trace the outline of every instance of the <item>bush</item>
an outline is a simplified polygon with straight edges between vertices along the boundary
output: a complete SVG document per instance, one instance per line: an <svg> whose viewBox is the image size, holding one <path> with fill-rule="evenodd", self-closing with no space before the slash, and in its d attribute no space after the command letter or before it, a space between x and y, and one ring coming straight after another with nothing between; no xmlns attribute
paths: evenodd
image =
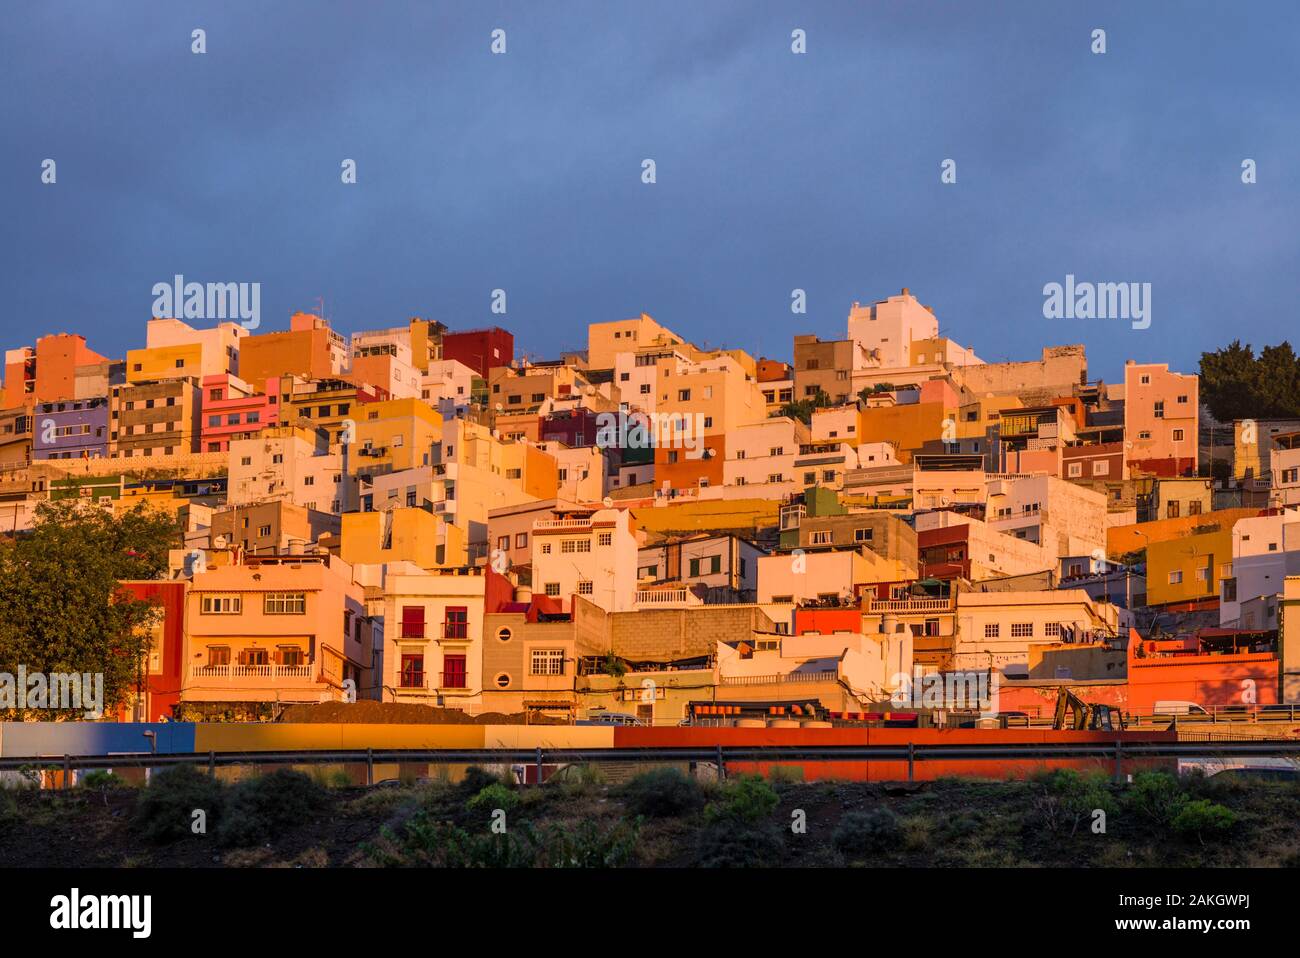
<svg viewBox="0 0 1300 958"><path fill-rule="evenodd" d="M731 819L753 825L769 818L779 803L779 797L769 784L759 776L742 776L726 783L721 790L721 800L710 804L706 810L706 815L710 821Z"/></svg>
<svg viewBox="0 0 1300 958"><path fill-rule="evenodd" d="M481 791L468 801L466 806L469 811L481 811L485 809L489 811L500 809L507 811L511 810L519 804L520 798L515 792L498 781L484 787Z"/></svg>
<svg viewBox="0 0 1300 958"><path fill-rule="evenodd" d="M426 812L421 812L404 827L401 840L386 830L381 843L367 847L370 857L379 864L391 866L418 866L452 868L594 868L623 866L634 859L639 838L640 819L619 823L604 831L588 819L572 830L558 824L539 829L526 822L514 825L504 832L471 832L450 823L433 820Z"/></svg>
<svg viewBox="0 0 1300 958"><path fill-rule="evenodd" d="M152 776L148 786L140 791L133 817L133 826L141 831L147 840L157 843L169 842L192 834L193 811L204 810L208 827L213 827L221 820L226 796L224 787L217 781L188 764L168 768Z"/></svg>
<svg viewBox="0 0 1300 958"><path fill-rule="evenodd" d="M774 867L779 865L784 852L783 833L771 822L748 822L739 818L718 818L706 825L698 836L699 866L711 868L729 868Z"/></svg>
<svg viewBox="0 0 1300 958"><path fill-rule="evenodd" d="M1237 821L1237 815L1225 806L1204 799L1186 801L1172 820L1172 829L1181 834L1193 834L1203 843L1205 834L1218 835L1231 831Z"/></svg>
<svg viewBox="0 0 1300 958"><path fill-rule="evenodd" d="M1178 779L1169 773L1157 771L1145 771L1135 774L1134 780L1125 797L1126 803L1135 813L1155 824L1168 828L1189 800Z"/></svg>
<svg viewBox="0 0 1300 958"><path fill-rule="evenodd" d="M280 769L270 774L241 781L233 787L217 831L218 842L224 846L244 847L270 842L286 829L303 824L305 819L322 809L327 803L325 789L305 773L289 769Z"/></svg>
<svg viewBox="0 0 1300 958"><path fill-rule="evenodd" d="M832 837L832 841L836 849L848 859L861 859L899 845L901 829L899 817L889 808L881 806L867 811L854 811L846 813L841 819Z"/></svg>
<svg viewBox="0 0 1300 958"><path fill-rule="evenodd" d="M1072 835L1079 830L1079 823L1099 810L1108 814L1115 810L1115 803L1105 776L1096 773L1082 775L1070 768L1059 768L1035 778L1036 792L1033 799L1034 807L1043 823L1052 832L1068 824Z"/></svg>
<svg viewBox="0 0 1300 958"><path fill-rule="evenodd" d="M80 785L89 790L104 790L117 787L126 787L126 784L109 770L98 769L89 772L81 778Z"/></svg>
<svg viewBox="0 0 1300 958"><path fill-rule="evenodd" d="M625 804L635 814L658 818L688 815L698 810L704 804L704 796L698 782L674 768L661 768L638 776L630 781L623 789Z"/></svg>
<svg viewBox="0 0 1300 958"><path fill-rule="evenodd" d="M476 796L491 784L500 784L502 780L499 776L488 771L479 766L469 766L459 784L460 791L468 796Z"/></svg>

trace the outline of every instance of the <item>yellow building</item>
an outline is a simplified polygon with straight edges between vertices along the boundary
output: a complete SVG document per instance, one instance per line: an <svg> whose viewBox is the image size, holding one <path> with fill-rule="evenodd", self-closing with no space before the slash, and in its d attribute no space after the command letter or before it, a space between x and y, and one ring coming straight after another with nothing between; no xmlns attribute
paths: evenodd
<svg viewBox="0 0 1300 958"><path fill-rule="evenodd" d="M441 437L443 421L440 415L420 399L406 398L358 405L355 411L355 434L352 438L353 456L349 465L353 472L370 476L430 465L430 447Z"/></svg>
<svg viewBox="0 0 1300 958"><path fill-rule="evenodd" d="M469 565L466 535L464 530L446 522L442 517L424 509L401 507L385 511L347 513L342 516L341 558L353 565L408 561L427 569Z"/></svg>
<svg viewBox="0 0 1300 958"><path fill-rule="evenodd" d="M1208 528L1214 529L1150 543L1147 547L1147 604L1153 606L1210 599L1218 597L1220 580L1231 577L1232 551L1232 525L1228 523L1210 523Z"/></svg>
<svg viewBox="0 0 1300 958"><path fill-rule="evenodd" d="M685 340L643 313L637 318L588 324L588 367L592 369L609 369L614 367L617 354L636 350L641 347L679 345Z"/></svg>

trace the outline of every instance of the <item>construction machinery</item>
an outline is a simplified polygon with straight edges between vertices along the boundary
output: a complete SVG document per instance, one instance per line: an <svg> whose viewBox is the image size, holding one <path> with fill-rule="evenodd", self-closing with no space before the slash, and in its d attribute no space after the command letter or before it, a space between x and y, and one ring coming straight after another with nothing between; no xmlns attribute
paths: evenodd
<svg viewBox="0 0 1300 958"><path fill-rule="evenodd" d="M1061 688L1059 694L1054 717L1053 729L1096 730L1105 731L1122 730L1125 726L1123 716L1119 710L1109 705L1086 702L1067 688Z"/></svg>

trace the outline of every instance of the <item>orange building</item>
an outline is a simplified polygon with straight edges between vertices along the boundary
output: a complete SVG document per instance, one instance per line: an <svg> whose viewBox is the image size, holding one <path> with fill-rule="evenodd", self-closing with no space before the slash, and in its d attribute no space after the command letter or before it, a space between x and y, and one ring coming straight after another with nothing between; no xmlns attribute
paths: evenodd
<svg viewBox="0 0 1300 958"><path fill-rule="evenodd" d="M80 335L60 333L37 338L35 347L24 347L6 351L5 359L3 408L10 408L31 405L36 402L46 402L82 398L76 395L77 368L105 363L110 361L87 347L85 339Z"/></svg>
<svg viewBox="0 0 1300 958"><path fill-rule="evenodd" d="M861 409L858 416L857 443L862 444L877 442L889 442L895 446L900 463L910 463L914 454L923 450L927 441L933 442L943 438L944 421L950 414L942 403L923 403L902 405L867 406Z"/></svg>
<svg viewBox="0 0 1300 958"><path fill-rule="evenodd" d="M258 383L277 377L298 376L307 380L337 379L347 367L348 349L343 337L331 329L327 321L313 314L297 313L291 318L290 330L249 336L243 339L240 346L239 376L247 382Z"/></svg>

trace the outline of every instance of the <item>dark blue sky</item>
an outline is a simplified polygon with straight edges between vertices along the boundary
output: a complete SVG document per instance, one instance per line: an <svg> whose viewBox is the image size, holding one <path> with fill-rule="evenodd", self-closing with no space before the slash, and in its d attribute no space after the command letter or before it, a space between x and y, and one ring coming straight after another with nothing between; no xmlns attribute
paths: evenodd
<svg viewBox="0 0 1300 958"><path fill-rule="evenodd" d="M424 315L460 328L500 323L514 330L520 350L547 355L585 345L585 323L648 313L694 341L788 359L795 332L841 337L850 302L882 298L907 285L937 312L944 331L990 360L1036 358L1042 344L1085 342L1093 375L1114 380L1127 357L1194 369L1200 352L1238 336L1259 346L1293 334L1300 259L1300 3L972 3L547 0L421 4L257 2L165 3L7 3L0 12L0 290L0 347L23 346L42 332L80 332L112 356L142 343L154 285L182 272L189 280L261 282L263 331L324 296L329 319L345 333ZM1138 332L1122 321L1044 320L1042 287L1070 273L1082 280L1152 282L1152 328ZM790 314L790 290L807 289L808 315ZM507 290L508 315L490 313L491 289ZM340 184L342 159L358 161L358 184ZM39 183L44 158L58 161L57 185ZM1240 162L1257 160L1259 183L1241 184ZM507 30L508 53L491 55L490 32ZM1090 53L1090 31L1106 29L1108 53ZM189 52L193 28L207 30L207 54ZM792 29L807 30L808 53L790 53ZM658 183L641 184L641 160L656 159ZM957 184L939 183L944 158L957 160Z"/></svg>

